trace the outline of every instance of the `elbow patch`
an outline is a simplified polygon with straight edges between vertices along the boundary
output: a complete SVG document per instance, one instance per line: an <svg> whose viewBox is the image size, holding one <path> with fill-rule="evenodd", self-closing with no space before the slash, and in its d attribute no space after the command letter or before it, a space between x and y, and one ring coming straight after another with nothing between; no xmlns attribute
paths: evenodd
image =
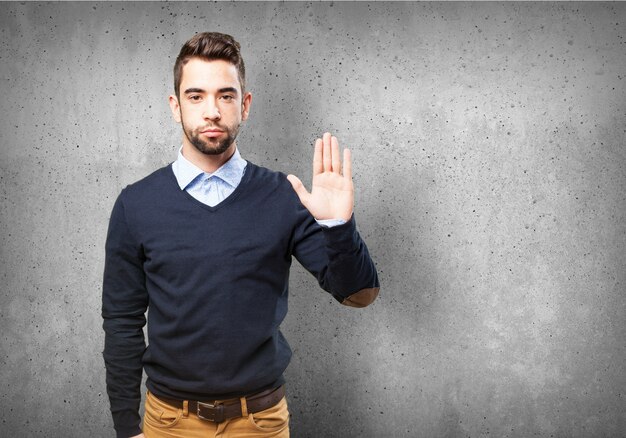
<svg viewBox="0 0 626 438"><path fill-rule="evenodd" d="M343 300L341 304L352 307L360 308L365 307L372 303L378 295L380 289L378 286L373 288L368 288L362 289L354 293Z"/></svg>

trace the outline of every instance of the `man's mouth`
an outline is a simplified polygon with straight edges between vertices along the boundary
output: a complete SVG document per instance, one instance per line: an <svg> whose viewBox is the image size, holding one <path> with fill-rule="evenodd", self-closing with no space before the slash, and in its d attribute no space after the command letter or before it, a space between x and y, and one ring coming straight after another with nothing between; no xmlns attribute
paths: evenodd
<svg viewBox="0 0 626 438"><path fill-rule="evenodd" d="M209 137L216 137L222 134L225 131L215 128L209 128L211 129L206 129L200 132L203 134Z"/></svg>

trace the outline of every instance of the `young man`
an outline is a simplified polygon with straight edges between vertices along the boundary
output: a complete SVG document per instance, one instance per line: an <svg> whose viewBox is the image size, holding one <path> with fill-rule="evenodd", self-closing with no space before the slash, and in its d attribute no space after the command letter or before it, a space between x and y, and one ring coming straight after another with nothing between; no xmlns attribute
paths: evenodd
<svg viewBox="0 0 626 438"><path fill-rule="evenodd" d="M228 34L200 33L184 44L174 66L175 95L168 97L173 116L183 127L182 145L176 161L122 190L112 210L106 244L102 315L104 319L106 380L117 437L289 437L288 412L282 377L292 354L279 328L287 310L289 268L293 256L316 277L321 287L344 305L362 307L375 300L379 286L376 270L352 218L353 196L349 150L344 150L342 165L337 139L327 133L315 142L312 192L308 192L297 177L271 171L241 159L235 140L241 123L248 118L253 96L245 88L245 70L239 44ZM142 369L148 374L143 434L139 410ZM142 332L148 308L148 348Z"/></svg>

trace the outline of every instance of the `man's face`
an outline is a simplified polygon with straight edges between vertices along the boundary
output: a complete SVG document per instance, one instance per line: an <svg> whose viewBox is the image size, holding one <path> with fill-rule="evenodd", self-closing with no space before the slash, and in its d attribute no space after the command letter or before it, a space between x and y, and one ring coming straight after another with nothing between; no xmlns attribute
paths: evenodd
<svg viewBox="0 0 626 438"><path fill-rule="evenodd" d="M183 67L179 93L180 97L170 96L170 104L175 120L181 123L184 132L183 143L193 147L203 154L212 155L222 154L235 146L235 141L241 122L247 119L251 96L249 92L243 97L236 66L224 60L207 61L197 58L192 58Z"/></svg>

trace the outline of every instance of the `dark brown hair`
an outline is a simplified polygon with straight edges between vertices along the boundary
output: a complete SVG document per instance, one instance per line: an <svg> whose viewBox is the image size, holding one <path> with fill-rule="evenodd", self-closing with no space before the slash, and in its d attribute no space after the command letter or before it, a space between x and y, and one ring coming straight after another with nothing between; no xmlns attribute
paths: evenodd
<svg viewBox="0 0 626 438"><path fill-rule="evenodd" d="M183 67L191 58L199 58L207 61L218 60L224 60L236 66L240 83L242 94L242 99L245 92L245 68L243 58L240 51L240 44L234 40L232 36L226 34L214 32L203 32L195 35L184 44L176 60L174 67L174 84L176 97L180 99L180 85L182 78L182 73Z"/></svg>

